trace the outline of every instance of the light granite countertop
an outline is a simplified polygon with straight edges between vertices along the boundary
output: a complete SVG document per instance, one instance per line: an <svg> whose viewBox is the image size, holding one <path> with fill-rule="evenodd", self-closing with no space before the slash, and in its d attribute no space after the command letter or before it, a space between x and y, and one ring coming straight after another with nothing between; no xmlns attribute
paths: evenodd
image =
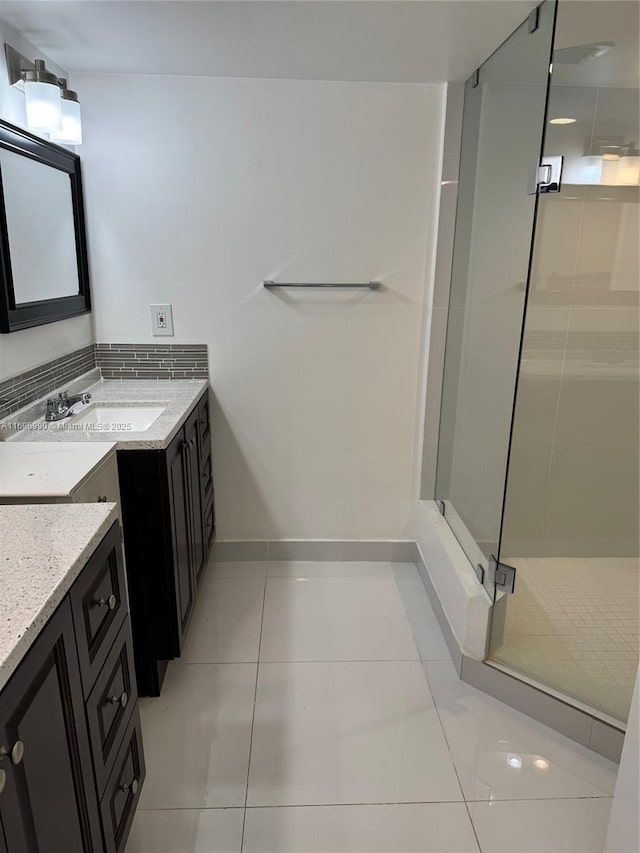
<svg viewBox="0 0 640 853"><path fill-rule="evenodd" d="M118 517L116 504L112 503L94 504L59 504L8 506L0 506L0 541L2 545L0 560L0 584L3 614L0 624L0 690L4 686L46 623L66 594L100 541Z"/></svg>
<svg viewBox="0 0 640 853"><path fill-rule="evenodd" d="M38 401L4 419L0 424L0 436L4 441L73 442L115 442L118 450L139 449L163 449L168 446L193 406L208 386L207 380L200 379L144 380L115 380L98 378L94 370L90 376L76 380L68 386L71 392L87 391L92 394L91 406L101 403L129 406L161 405L166 408L145 431L98 430L80 422L82 412L56 423L47 423L44 418L44 400Z"/></svg>
<svg viewBox="0 0 640 853"><path fill-rule="evenodd" d="M0 498L13 498L36 499L40 497L68 497L92 472L95 468L117 446L112 442L64 442L40 441L26 442L0 442Z"/></svg>

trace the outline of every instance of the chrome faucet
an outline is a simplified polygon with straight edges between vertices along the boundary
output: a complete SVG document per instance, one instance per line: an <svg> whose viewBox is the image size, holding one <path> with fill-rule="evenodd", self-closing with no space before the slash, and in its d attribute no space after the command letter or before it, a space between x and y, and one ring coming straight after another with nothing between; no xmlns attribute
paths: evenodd
<svg viewBox="0 0 640 853"><path fill-rule="evenodd" d="M86 405L91 399L92 395L87 392L69 396L68 392L61 392L57 398L49 398L46 402L46 409L45 420L50 422L62 420L71 414L71 409L76 403L81 402Z"/></svg>

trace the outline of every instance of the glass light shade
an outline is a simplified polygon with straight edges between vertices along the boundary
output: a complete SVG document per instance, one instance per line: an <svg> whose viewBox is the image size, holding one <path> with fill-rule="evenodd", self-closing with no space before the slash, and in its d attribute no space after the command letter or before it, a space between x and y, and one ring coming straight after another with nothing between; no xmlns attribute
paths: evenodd
<svg viewBox="0 0 640 853"><path fill-rule="evenodd" d="M54 142L71 145L78 145L82 143L81 112L80 103L74 100L62 99L62 117L61 128L52 132L51 137Z"/></svg>
<svg viewBox="0 0 640 853"><path fill-rule="evenodd" d="M631 155L621 157L619 166L618 183L625 185L636 185L640 184L640 156Z"/></svg>
<svg viewBox="0 0 640 853"><path fill-rule="evenodd" d="M619 173L620 159L619 157L603 156L602 161L601 184L606 185L615 185L619 183Z"/></svg>
<svg viewBox="0 0 640 853"><path fill-rule="evenodd" d="M60 88L55 84L33 81L26 81L24 85L27 121L30 131L51 132L61 127L62 113L60 93Z"/></svg>

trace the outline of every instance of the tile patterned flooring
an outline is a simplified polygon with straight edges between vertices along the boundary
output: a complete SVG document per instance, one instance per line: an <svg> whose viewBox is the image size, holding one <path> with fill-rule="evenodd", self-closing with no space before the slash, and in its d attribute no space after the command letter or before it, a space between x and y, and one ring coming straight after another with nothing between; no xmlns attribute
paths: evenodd
<svg viewBox="0 0 640 853"><path fill-rule="evenodd" d="M141 713L148 774L126 853L602 853L617 766L458 680L416 569L411 563L296 563L210 563L182 658L170 665L161 698L143 700Z"/></svg>
<svg viewBox="0 0 640 853"><path fill-rule="evenodd" d="M504 641L493 655L494 659L572 695L586 703L623 720L627 718L638 666L640 618L639 608L640 590L638 583L640 568L638 558L504 558L507 563L516 566L518 570L516 592L507 602Z"/></svg>

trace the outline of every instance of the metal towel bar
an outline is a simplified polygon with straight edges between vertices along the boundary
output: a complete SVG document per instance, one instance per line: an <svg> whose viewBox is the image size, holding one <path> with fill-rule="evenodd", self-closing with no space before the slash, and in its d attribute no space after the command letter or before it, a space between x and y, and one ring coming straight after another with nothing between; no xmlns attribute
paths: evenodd
<svg viewBox="0 0 640 853"><path fill-rule="evenodd" d="M381 283L376 281L361 283L283 283L268 280L263 282L264 287L268 289L281 288L337 288L341 289L352 288L360 289L362 288L375 290L381 287Z"/></svg>

